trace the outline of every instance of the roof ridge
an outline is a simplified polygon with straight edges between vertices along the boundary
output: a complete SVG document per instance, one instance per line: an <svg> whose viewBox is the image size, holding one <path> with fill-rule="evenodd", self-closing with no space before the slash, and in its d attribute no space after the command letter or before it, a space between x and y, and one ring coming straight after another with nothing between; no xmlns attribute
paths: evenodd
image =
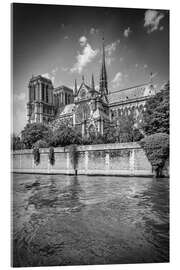
<svg viewBox="0 0 180 270"><path fill-rule="evenodd" d="M148 85L148 83L143 83L145 84L142 84L130 87L123 89L122 89L112 92L109 93L108 96L113 94L119 92L132 89L138 87L146 85Z"/></svg>

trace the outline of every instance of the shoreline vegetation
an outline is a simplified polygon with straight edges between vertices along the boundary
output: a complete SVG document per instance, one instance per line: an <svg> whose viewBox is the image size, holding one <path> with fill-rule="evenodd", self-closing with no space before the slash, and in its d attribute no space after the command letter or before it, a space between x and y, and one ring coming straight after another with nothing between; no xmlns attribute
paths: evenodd
<svg viewBox="0 0 180 270"><path fill-rule="evenodd" d="M99 132L90 133L84 136L74 127L63 124L58 127L57 129L53 130L46 124L36 123L28 123L22 131L20 136L12 134L11 145L12 150L33 149L34 159L36 164L39 164L40 160L39 148L49 148L49 159L52 166L55 161L54 158L54 148L59 147L68 147L70 152L71 162L74 167L75 173L78 161L78 155L76 147L82 145L108 144L111 143L120 143L137 142L144 150L148 159L152 166L152 168L155 173L156 177L161 177L163 168L169 157L169 82L167 82L163 89L154 96L151 97L146 103L146 109L143 114L143 119L139 124L132 115L126 115L111 122L107 123L103 134L97 133Z"/></svg>

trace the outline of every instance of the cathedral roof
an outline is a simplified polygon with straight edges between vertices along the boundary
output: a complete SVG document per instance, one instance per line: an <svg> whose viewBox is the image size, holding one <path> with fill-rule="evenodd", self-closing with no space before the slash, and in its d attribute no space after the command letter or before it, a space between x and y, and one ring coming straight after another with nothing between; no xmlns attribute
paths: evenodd
<svg viewBox="0 0 180 270"><path fill-rule="evenodd" d="M137 99L149 96L153 94L151 90L152 90L150 84L141 84L136 86L124 89L113 92L111 92L108 96L108 100L110 104L113 103L128 101Z"/></svg>

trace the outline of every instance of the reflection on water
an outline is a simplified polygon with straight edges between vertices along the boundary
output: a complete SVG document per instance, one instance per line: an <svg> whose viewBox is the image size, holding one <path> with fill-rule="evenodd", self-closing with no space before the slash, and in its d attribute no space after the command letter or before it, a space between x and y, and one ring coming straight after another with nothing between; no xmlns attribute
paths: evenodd
<svg viewBox="0 0 180 270"><path fill-rule="evenodd" d="M140 178L91 176L81 176L33 175L13 174L13 266L42 266L65 265L92 264L136 263L149 262L169 262L169 179Z"/></svg>

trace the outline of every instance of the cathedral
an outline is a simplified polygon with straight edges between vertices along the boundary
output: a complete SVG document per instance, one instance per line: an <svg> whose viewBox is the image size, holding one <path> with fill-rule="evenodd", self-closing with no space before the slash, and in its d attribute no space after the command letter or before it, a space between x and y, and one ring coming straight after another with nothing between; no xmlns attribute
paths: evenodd
<svg viewBox="0 0 180 270"><path fill-rule="evenodd" d="M31 77L28 85L29 91L27 107L27 113L28 123L43 123L50 126L54 131L62 124L73 126L81 132L82 136L89 136L90 133L99 133L103 134L106 124L112 121L118 121L118 119L126 115L132 115L137 122L141 122L143 112L145 109L145 103L149 97L155 94L155 90L151 78L148 83L139 85L124 89L113 91L109 91L106 67L104 39L103 41L102 50L102 59L99 84L99 90L95 89L94 78L92 74L91 85L86 84L84 76L82 76L82 81L80 86L78 89L76 79L75 81L74 90L64 85L54 88L51 80L40 75Z"/></svg>

